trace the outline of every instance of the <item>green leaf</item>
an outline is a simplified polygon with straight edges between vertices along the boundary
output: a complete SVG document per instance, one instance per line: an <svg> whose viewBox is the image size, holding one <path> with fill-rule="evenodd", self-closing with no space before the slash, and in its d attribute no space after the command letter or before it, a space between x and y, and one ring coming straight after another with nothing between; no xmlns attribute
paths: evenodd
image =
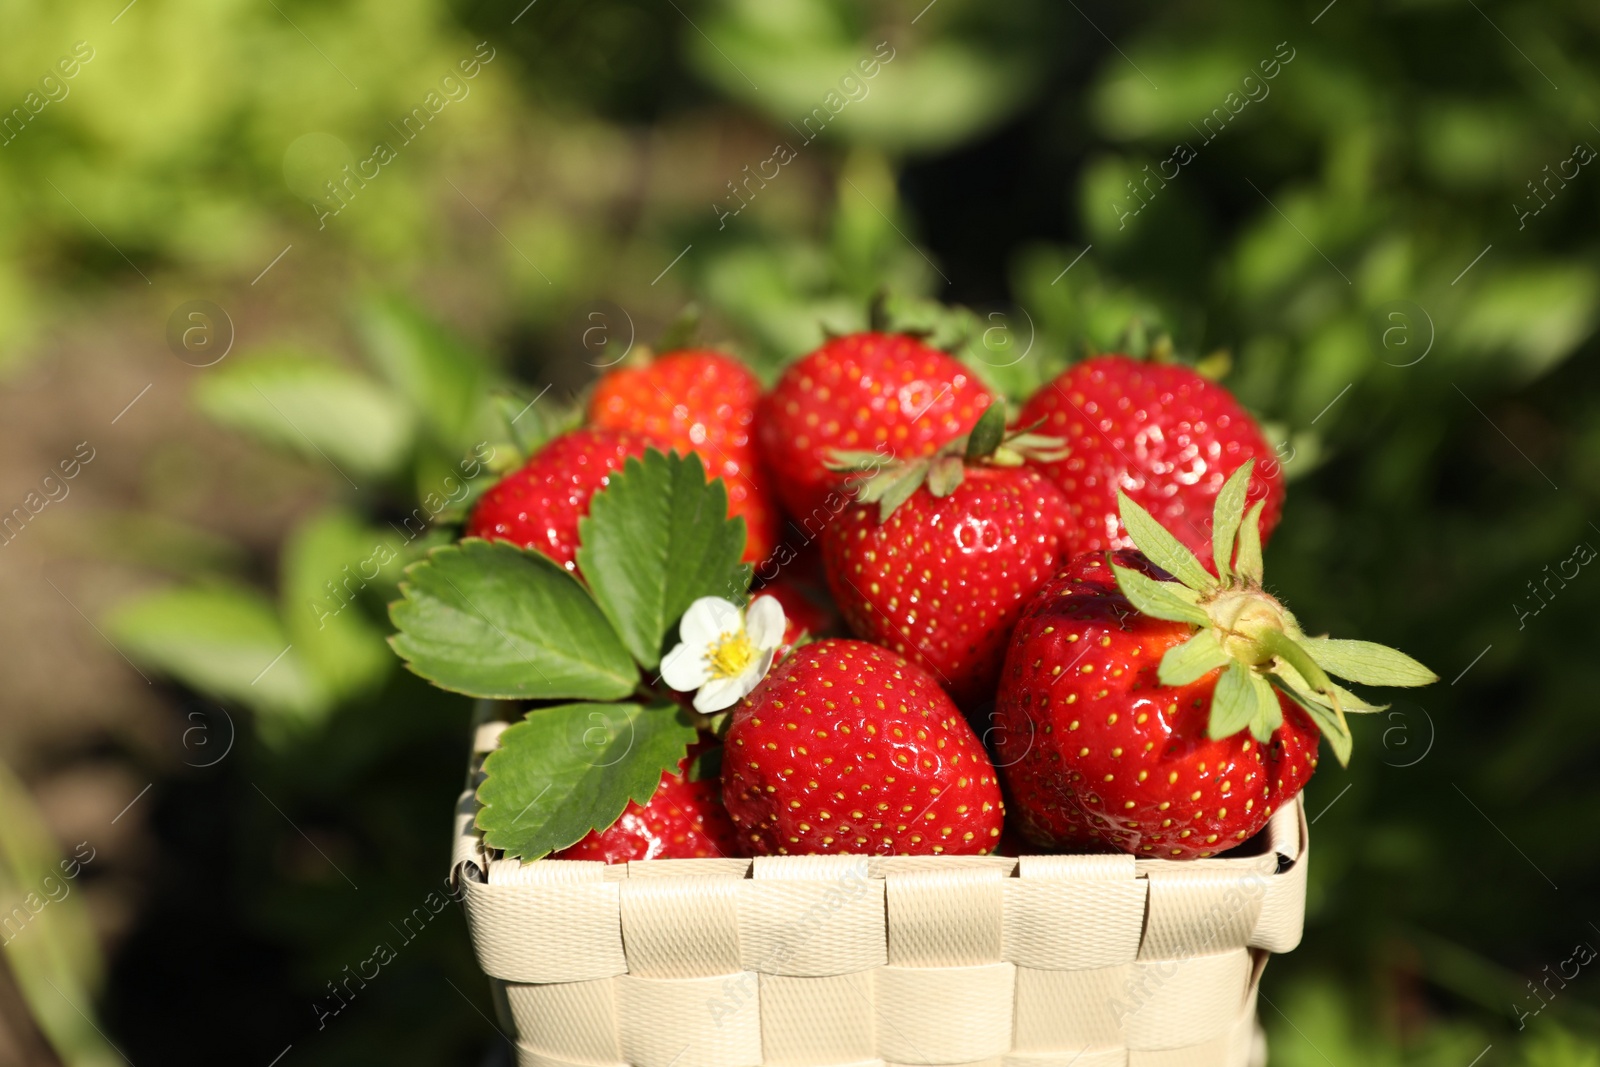
<svg viewBox="0 0 1600 1067"><path fill-rule="evenodd" d="M857 501L861 503L879 503L879 523L886 521L892 513L924 484L930 469L930 463L925 460L918 460L880 472L867 481L857 496Z"/></svg>
<svg viewBox="0 0 1600 1067"><path fill-rule="evenodd" d="M1210 618L1194 602L1195 592L1177 583L1157 581L1137 571L1113 564L1112 568L1120 589L1134 607L1147 616L1173 621L1190 623L1204 627L1210 625Z"/></svg>
<svg viewBox="0 0 1600 1067"><path fill-rule="evenodd" d="M1371 642L1320 637L1307 637L1299 641L1317 664L1330 674L1361 684L1404 687L1422 686L1438 681L1438 676L1418 661L1397 650Z"/></svg>
<svg viewBox="0 0 1600 1067"><path fill-rule="evenodd" d="M1270 742L1272 734L1282 725L1283 720L1282 709L1271 683L1260 673L1254 670L1249 670L1249 681L1253 691L1256 713L1248 725L1253 737L1262 744Z"/></svg>
<svg viewBox="0 0 1600 1067"><path fill-rule="evenodd" d="M54 532L56 549L69 556L81 556L166 573L175 578L194 578L226 572L238 573L247 569L251 555L244 547L229 538L182 519L148 510L97 510L89 521Z"/></svg>
<svg viewBox="0 0 1600 1067"><path fill-rule="evenodd" d="M487 358L407 303L396 297L369 302L358 314L358 326L373 364L421 416L440 442L452 451L470 447L487 390Z"/></svg>
<svg viewBox="0 0 1600 1067"><path fill-rule="evenodd" d="M203 694L245 705L267 717L285 721L266 727L270 733L320 720L332 706L332 696L308 665L301 649L294 648L271 602L263 595L246 587L220 584L160 591L118 605L107 618L107 630L118 648L138 663L170 675Z"/></svg>
<svg viewBox="0 0 1600 1067"><path fill-rule="evenodd" d="M195 385L194 400L201 411L216 421L267 442L299 452L314 463L328 463L347 476L386 476L397 472L410 452L413 430L411 415L397 396L381 384L329 361L286 350L215 367Z"/></svg>
<svg viewBox="0 0 1600 1067"><path fill-rule="evenodd" d="M552 438L570 428L574 420L571 412L559 409L556 403L543 394L528 396L509 388L501 388L492 392L494 404L501 416L511 440L523 457L530 456Z"/></svg>
<svg viewBox="0 0 1600 1067"><path fill-rule="evenodd" d="M724 750L722 745L713 745L702 750L690 764L686 778L690 781L720 781Z"/></svg>
<svg viewBox="0 0 1600 1067"><path fill-rule="evenodd" d="M831 449L830 458L824 465L830 470L844 472L873 471L883 467L891 461L891 456L876 451Z"/></svg>
<svg viewBox="0 0 1600 1067"><path fill-rule="evenodd" d="M1038 462L1057 462L1066 458L1070 454L1070 450L1064 447L1066 439L1025 432L1008 438L1001 451L1010 450L1026 459L1031 459Z"/></svg>
<svg viewBox="0 0 1600 1067"><path fill-rule="evenodd" d="M1216 629L1208 627L1199 630L1186 642L1167 651L1161 661L1158 673L1161 684L1169 686L1187 685L1209 673L1232 662L1232 657L1225 651Z"/></svg>
<svg viewBox="0 0 1600 1067"><path fill-rule="evenodd" d="M1302 646L1282 631L1266 630L1258 639L1262 647L1286 663L1318 693L1331 694L1333 683Z"/></svg>
<svg viewBox="0 0 1600 1067"><path fill-rule="evenodd" d="M698 734L684 712L670 704L651 705L577 703L531 710L524 721L508 728L484 763L485 778L476 791L481 808L475 821L490 848L504 849L509 856L532 860L575 843L591 831L607 828L618 819L630 800L643 804L653 795L664 772L673 772Z"/></svg>
<svg viewBox="0 0 1600 1067"><path fill-rule="evenodd" d="M1119 511L1123 524L1136 547L1151 561L1197 592L1207 592L1218 588L1218 580L1205 570L1193 554L1145 510L1119 489L1118 493Z"/></svg>
<svg viewBox="0 0 1600 1067"><path fill-rule="evenodd" d="M391 594L398 577L402 540L393 530L368 528L349 512L333 508L308 520L293 532L284 548L280 569L281 608L288 635L309 669L337 700L376 688L396 663L385 641L385 633L369 615L370 605L383 603Z"/></svg>
<svg viewBox="0 0 1600 1067"><path fill-rule="evenodd" d="M1324 738L1328 740L1341 766L1347 766L1353 745L1353 739L1347 722L1342 713L1320 699L1309 690L1299 688L1284 676L1275 674L1271 677L1276 689L1289 697L1310 716Z"/></svg>
<svg viewBox="0 0 1600 1067"><path fill-rule="evenodd" d="M5 961L12 984L53 1051L40 1050L40 1059L73 1067L108 1067L125 1061L80 1006L91 1005L104 982L106 967L87 892L73 892L75 880L96 870L95 861L102 853L86 839L68 851L58 843L59 823L48 822L25 785L7 768L0 764L0 896L12 910L6 914Z"/></svg>
<svg viewBox="0 0 1600 1067"><path fill-rule="evenodd" d="M1208 736L1214 740L1229 737L1247 728L1258 716L1257 692L1251 680L1253 672L1249 666L1234 660L1220 676L1213 691L1208 724Z"/></svg>
<svg viewBox="0 0 1600 1067"><path fill-rule="evenodd" d="M1326 692L1320 691L1288 662L1280 660L1275 666L1274 673L1282 678L1284 683L1308 699L1319 702L1333 710L1336 702L1338 711L1344 714L1370 714L1388 710L1389 705L1374 704L1359 695L1328 680Z"/></svg>
<svg viewBox="0 0 1600 1067"><path fill-rule="evenodd" d="M1005 435L1006 425L1006 404L997 400L989 405L984 411L969 434L965 454L968 459L975 460L992 454L999 446Z"/></svg>
<svg viewBox="0 0 1600 1067"><path fill-rule="evenodd" d="M964 480L965 469L962 460L956 456L941 456L931 462L926 483L931 494L937 498L948 497Z"/></svg>
<svg viewBox="0 0 1600 1067"><path fill-rule="evenodd" d="M540 553L499 542L470 539L432 551L426 559L410 566L400 587L403 598L390 605L390 618L399 631L390 642L412 671L445 689L490 699L617 699L632 693L638 684L638 673L622 641L587 591L563 568Z"/></svg>
<svg viewBox="0 0 1600 1067"><path fill-rule="evenodd" d="M591 500L589 514L580 521L577 560L599 605L634 658L647 669L659 665L662 641L695 598L712 595L739 602L748 588L750 569L740 563L745 543L744 519L728 517L726 488L720 479L708 482L698 456L664 455L652 449L641 460L631 458Z"/></svg>
<svg viewBox="0 0 1600 1067"><path fill-rule="evenodd" d="M1233 660L1218 680L1213 695L1207 734L1213 740L1227 738L1246 728L1259 743L1266 744L1282 722L1282 708L1269 681L1249 665Z"/></svg>
<svg viewBox="0 0 1600 1067"><path fill-rule="evenodd" d="M1260 536L1260 518L1265 501L1258 501L1248 512L1237 534L1237 549L1233 573L1259 586L1265 577Z"/></svg>
<svg viewBox="0 0 1600 1067"><path fill-rule="evenodd" d="M1351 691L1330 682L1331 693L1338 699L1340 709L1347 714L1371 714L1386 711L1391 706L1386 704L1381 705L1373 704Z"/></svg>
<svg viewBox="0 0 1600 1067"><path fill-rule="evenodd" d="M1219 493L1214 506L1212 530L1213 557L1219 574L1225 582L1231 577L1235 542L1247 502L1247 496L1254 460L1248 460L1231 475Z"/></svg>

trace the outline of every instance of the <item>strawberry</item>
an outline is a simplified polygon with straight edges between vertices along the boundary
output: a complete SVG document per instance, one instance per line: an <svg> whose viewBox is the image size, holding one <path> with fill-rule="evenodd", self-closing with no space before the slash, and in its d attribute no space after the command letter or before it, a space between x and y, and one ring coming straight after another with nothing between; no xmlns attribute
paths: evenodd
<svg viewBox="0 0 1600 1067"><path fill-rule="evenodd" d="M696 756L714 762L721 756L721 747L695 744L680 765L680 774L664 774L657 790L646 804L630 802L616 823L603 831L593 831L577 843L551 855L553 859L588 860L617 863L639 860L732 857L739 855L736 831L721 800L721 786L717 778L691 779L689 766Z"/></svg>
<svg viewBox="0 0 1600 1067"><path fill-rule="evenodd" d="M535 548L574 572L579 520L586 514L592 495L606 485L610 474L622 468L627 458L641 456L654 442L643 434L615 430L577 429L550 440L521 467L492 486L477 503L464 529L464 536L510 541L526 548Z"/></svg>
<svg viewBox="0 0 1600 1067"><path fill-rule="evenodd" d="M830 589L855 635L891 648L936 676L958 705L969 711L992 698L1013 625L1031 596L1067 559L1064 537L1071 518L1066 498L1046 477L1023 464L1017 436L1004 443L1004 404L990 405L971 434L942 449L934 460L892 465L873 476L854 503L824 529L823 552Z"/></svg>
<svg viewBox="0 0 1600 1067"><path fill-rule="evenodd" d="M723 477L727 489L730 515L745 517L747 536L744 560L758 563L771 553L778 539L779 515L764 482L758 449L750 434L762 388L758 379L738 360L713 350L687 349L664 354L645 366L618 368L600 378L589 405L588 420L595 427L643 432L667 449L700 456L711 477Z"/></svg>
<svg viewBox="0 0 1600 1067"><path fill-rule="evenodd" d="M996 707L995 749L1022 832L1039 844L1078 849L1091 839L1127 852L1171 858L1209 857L1258 833L1276 808L1294 799L1316 768L1319 735L1329 741L1341 764L1350 756L1351 738L1343 713L1380 710L1329 680L1329 673L1363 684L1417 686L1437 680L1430 670L1400 652L1365 642L1306 636L1292 614L1262 589L1259 523L1263 501L1242 516L1252 470L1248 462L1228 478L1212 517L1219 538L1211 572L1128 496L1120 496L1121 518L1142 552L1085 553L1039 590L1016 627L1004 666Z"/></svg>
<svg viewBox="0 0 1600 1067"><path fill-rule="evenodd" d="M1264 502L1260 528L1264 544L1281 515L1284 491L1280 468L1258 426L1227 390L1181 365L1149 363L1116 354L1080 362L1038 390L1022 409L1018 422L1065 441L1065 455L1039 466L1071 500L1074 521L1069 543L1074 553L1132 546L1118 518L1116 493L1122 491L1151 513L1192 550L1205 553L1211 537L1208 521L1213 503L1229 473L1248 460L1258 461L1248 498Z"/></svg>
<svg viewBox="0 0 1600 1067"><path fill-rule="evenodd" d="M886 649L860 641L831 639L803 646L777 665L734 710L726 739L723 796L746 851L755 854L825 853L890 854L987 854L995 848L1002 832L1003 806L994 768L963 716L929 675Z"/></svg>
<svg viewBox="0 0 1600 1067"><path fill-rule="evenodd" d="M757 424L758 440L779 497L790 516L803 523L815 518L821 526L839 509L829 507L829 495L844 485L847 476L828 467L833 449L875 451L885 458L913 459L929 455L947 441L970 430L991 400L990 394L960 362L909 335L865 332L834 338L791 365L761 402Z"/></svg>

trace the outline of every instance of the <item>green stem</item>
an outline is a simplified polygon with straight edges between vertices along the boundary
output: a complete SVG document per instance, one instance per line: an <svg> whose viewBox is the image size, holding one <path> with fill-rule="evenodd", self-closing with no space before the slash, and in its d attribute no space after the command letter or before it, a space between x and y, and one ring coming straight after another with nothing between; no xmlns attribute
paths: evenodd
<svg viewBox="0 0 1600 1067"><path fill-rule="evenodd" d="M1284 660L1317 691L1328 698L1339 711L1339 703L1330 678L1302 647L1280 630L1267 630L1257 638L1258 643L1267 651Z"/></svg>

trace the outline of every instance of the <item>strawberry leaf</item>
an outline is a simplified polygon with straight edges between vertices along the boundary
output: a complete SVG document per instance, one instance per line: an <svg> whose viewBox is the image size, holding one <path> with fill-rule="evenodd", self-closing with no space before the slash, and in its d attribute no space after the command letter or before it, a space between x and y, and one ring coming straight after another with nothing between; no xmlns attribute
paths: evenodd
<svg viewBox="0 0 1600 1067"><path fill-rule="evenodd" d="M531 710L523 721L506 729L483 767L485 778L476 791L481 808L475 820L489 847L502 849L510 856L532 860L575 843L591 831L606 829L619 818L629 801L645 804L657 789L663 772L674 772L697 733L684 712L669 703L660 705L575 703Z"/></svg>
<svg viewBox="0 0 1600 1067"><path fill-rule="evenodd" d="M875 474L862 486L856 500L861 503L879 503L879 523L886 521L894 511L922 486L929 474L930 466L928 460L920 460L902 465L894 465Z"/></svg>
<svg viewBox="0 0 1600 1067"><path fill-rule="evenodd" d="M1196 592L1210 592L1218 587L1218 580L1205 569L1191 551L1180 542L1141 506L1119 489L1118 494L1119 512L1124 526L1135 545L1148 559Z"/></svg>
<svg viewBox="0 0 1600 1067"><path fill-rule="evenodd" d="M1283 711L1275 690L1269 681L1253 669L1250 673L1251 683L1255 693L1256 713L1250 724L1251 735L1261 744L1269 743L1273 734L1283 724Z"/></svg>
<svg viewBox="0 0 1600 1067"><path fill-rule="evenodd" d="M1356 683L1383 686L1412 687L1430 684L1438 680L1438 676L1418 661L1397 650L1371 642L1320 637L1316 638L1302 638L1299 642L1319 666L1329 673Z"/></svg>
<svg viewBox="0 0 1600 1067"><path fill-rule="evenodd" d="M1237 534L1237 550L1233 568L1235 575L1259 586L1263 582L1264 572L1260 535L1260 518L1265 501L1258 501L1248 512Z"/></svg>
<svg viewBox="0 0 1600 1067"><path fill-rule="evenodd" d="M1286 695L1304 710L1312 719L1322 736L1328 741L1341 765L1347 767L1352 749L1352 737L1347 721L1339 709L1331 706L1309 690L1297 687L1295 681L1304 686L1303 681L1276 674L1271 678L1278 691Z"/></svg>
<svg viewBox="0 0 1600 1067"><path fill-rule="evenodd" d="M194 399L201 411L215 421L270 444L301 453L312 462L330 462L359 476L395 476L412 452L416 435L415 417L399 394L381 383L328 361L291 350L276 350L222 365L196 383Z"/></svg>
<svg viewBox="0 0 1600 1067"><path fill-rule="evenodd" d="M968 435L965 455L970 460L977 460L992 454L1000 445L1005 436L1006 424L1006 405L997 401L986 408Z"/></svg>
<svg viewBox="0 0 1600 1067"><path fill-rule="evenodd" d="M1388 710L1390 705L1376 705L1369 702L1354 693L1335 684L1329 684L1333 696L1337 697L1340 710L1347 714L1369 714L1378 713Z"/></svg>
<svg viewBox="0 0 1600 1067"><path fill-rule="evenodd" d="M1282 631L1268 630L1261 634L1259 639L1262 647L1289 664L1316 691L1323 694L1330 693L1333 684L1326 674L1315 662L1304 648Z"/></svg>
<svg viewBox="0 0 1600 1067"><path fill-rule="evenodd" d="M964 465L958 456L942 456L933 460L930 466L926 482L929 492L936 498L948 497L964 481Z"/></svg>
<svg viewBox="0 0 1600 1067"><path fill-rule="evenodd" d="M727 517L727 490L720 479L708 482L698 456L665 455L652 448L641 459L629 458L623 470L610 475L607 486L591 499L589 514L580 521L577 561L599 605L636 661L649 670L659 665L664 638L695 599L706 595L741 601L749 585L750 568L740 563L745 541L744 519Z"/></svg>
<svg viewBox="0 0 1600 1067"><path fill-rule="evenodd" d="M1158 673L1160 682L1167 686L1187 685L1209 673L1232 662L1232 658L1224 649L1217 631L1209 627L1197 631L1189 640L1168 650L1162 658Z"/></svg>
<svg viewBox="0 0 1600 1067"><path fill-rule="evenodd" d="M1210 620L1204 611L1195 604L1195 592L1177 583L1157 581L1137 571L1113 564L1112 568L1120 589L1134 607L1147 616L1177 622L1186 622L1199 626L1209 626Z"/></svg>
<svg viewBox="0 0 1600 1067"><path fill-rule="evenodd" d="M212 583L157 591L119 604L107 618L107 628L120 649L144 667L159 669L209 697L243 703L258 714L258 727L274 742L321 723L336 702L337 694L329 690L301 649L293 647L275 606L257 590L232 584Z"/></svg>
<svg viewBox="0 0 1600 1067"><path fill-rule="evenodd" d="M1233 660L1219 677L1213 692L1207 731L1213 741L1231 736L1245 729L1259 717L1256 689L1252 681L1254 673L1247 665Z"/></svg>
<svg viewBox="0 0 1600 1067"><path fill-rule="evenodd" d="M506 426L508 434L522 456L530 456L552 438L574 427L577 421L573 412L561 410L553 400L539 404L541 396L527 397L509 387L493 391L492 399Z"/></svg>
<svg viewBox="0 0 1600 1067"><path fill-rule="evenodd" d="M704 748L690 763L686 775L687 781L720 781L724 750L719 744Z"/></svg>
<svg viewBox="0 0 1600 1067"><path fill-rule="evenodd" d="M489 699L617 699L632 693L638 684L638 672L619 637L586 590L571 575L544 555L504 543L470 538L459 544L441 547L407 569L401 599L390 605L390 618L399 631L389 640L414 673L447 690Z"/></svg>
<svg viewBox="0 0 1600 1067"><path fill-rule="evenodd" d="M1247 496L1254 460L1248 460L1229 477L1216 499L1213 512L1212 539L1213 556L1218 575L1226 582L1232 575L1232 565L1235 543L1247 502Z"/></svg>
<svg viewBox="0 0 1600 1067"><path fill-rule="evenodd" d="M356 320L369 359L395 390L404 397L437 439L451 451L471 448L485 413L490 361L488 356L399 298L383 298L364 304Z"/></svg>
<svg viewBox="0 0 1600 1067"><path fill-rule="evenodd" d="M825 466L831 471L850 472L873 471L886 466L891 460L890 456L876 451L831 449Z"/></svg>

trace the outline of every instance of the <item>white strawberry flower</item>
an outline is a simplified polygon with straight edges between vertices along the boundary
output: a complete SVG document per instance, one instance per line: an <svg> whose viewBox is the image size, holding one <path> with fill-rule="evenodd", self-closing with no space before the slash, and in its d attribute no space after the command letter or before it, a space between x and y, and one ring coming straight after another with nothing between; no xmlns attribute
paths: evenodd
<svg viewBox="0 0 1600 1067"><path fill-rule="evenodd" d="M696 710L707 714L730 707L751 691L769 670L783 638L786 622L781 604L771 596L756 596L744 612L729 600L707 596L693 601L679 622L680 641L661 662L661 677L672 689L682 692L698 691L693 703Z"/></svg>

